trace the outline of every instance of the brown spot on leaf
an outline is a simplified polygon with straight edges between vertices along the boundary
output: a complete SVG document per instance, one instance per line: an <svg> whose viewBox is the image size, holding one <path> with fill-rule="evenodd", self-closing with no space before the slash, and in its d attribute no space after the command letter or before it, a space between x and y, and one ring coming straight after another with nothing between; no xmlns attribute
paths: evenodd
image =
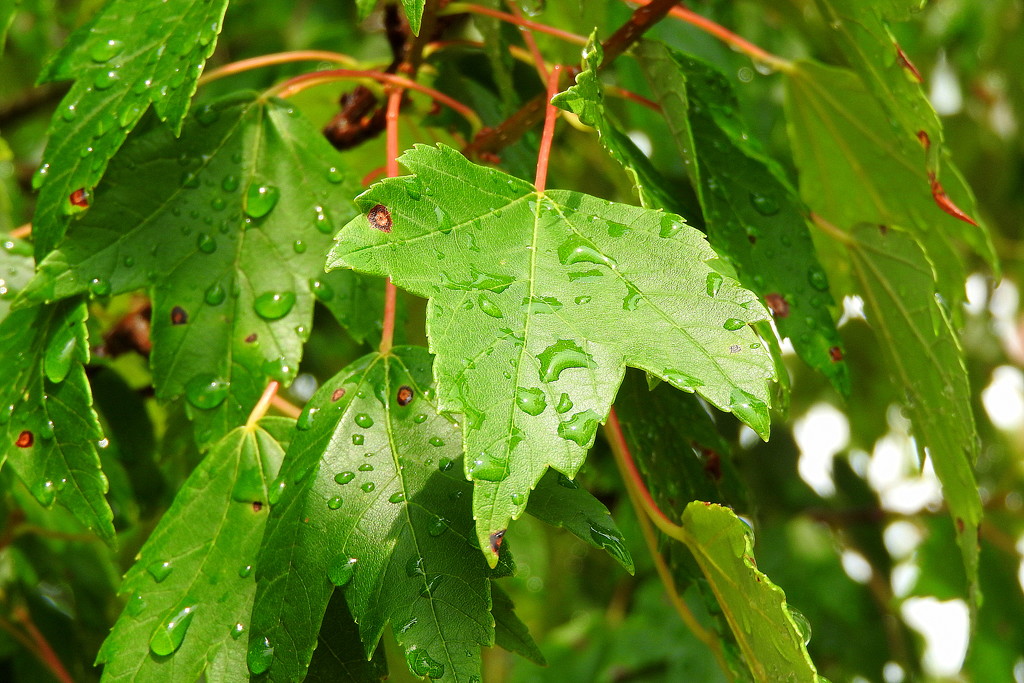
<svg viewBox="0 0 1024 683"><path fill-rule="evenodd" d="M502 529L503 530L496 531L490 534L489 539L489 545L491 550L494 554L498 554L503 541L506 530Z"/></svg>
<svg viewBox="0 0 1024 683"><path fill-rule="evenodd" d="M926 131L920 129L917 133L917 137L919 141L926 151L930 148L930 138Z"/></svg>
<svg viewBox="0 0 1024 683"><path fill-rule="evenodd" d="M721 459L719 453L712 449L702 447L698 447L703 460L703 469L706 475L714 482L719 482L722 477L722 470Z"/></svg>
<svg viewBox="0 0 1024 683"><path fill-rule="evenodd" d="M898 44L894 42L894 46L897 52L897 56L901 65L909 72L918 83L923 83L924 81L923 76Z"/></svg>
<svg viewBox="0 0 1024 683"><path fill-rule="evenodd" d="M188 323L189 317L187 311L180 306L174 306L171 311L170 317L172 325L183 325Z"/></svg>
<svg viewBox="0 0 1024 683"><path fill-rule="evenodd" d="M949 197L938 180L933 170L928 172L929 177L931 192L936 204L946 213L973 226L978 227L978 223L972 218L958 207L955 204Z"/></svg>
<svg viewBox="0 0 1024 683"><path fill-rule="evenodd" d="M256 333L252 333L249 335L244 339L245 343L254 343L257 339L257 335Z"/></svg>
<svg viewBox="0 0 1024 683"><path fill-rule="evenodd" d="M888 226L883 224L879 224L878 227L881 235L884 236L888 234L889 228Z"/></svg>
<svg viewBox="0 0 1024 683"><path fill-rule="evenodd" d="M765 295L765 300L774 317L781 318L786 318L789 314L789 305L785 298L780 293L770 293Z"/></svg>
<svg viewBox="0 0 1024 683"><path fill-rule="evenodd" d="M392 228L392 220L390 212L385 206L378 204L371 209L367 215L368 220L371 226L380 230L383 232L390 233Z"/></svg>
<svg viewBox="0 0 1024 683"><path fill-rule="evenodd" d="M399 406L406 406L411 402L414 396L414 393L411 387L407 386L401 386L397 393L397 401Z"/></svg>
<svg viewBox="0 0 1024 683"><path fill-rule="evenodd" d="M69 200L73 206L81 208L88 208L89 204L89 196L87 191L83 188L79 188L70 193Z"/></svg>
<svg viewBox="0 0 1024 683"><path fill-rule="evenodd" d="M331 401L335 402L341 399L345 395L346 391L344 388L338 388L334 390L331 396Z"/></svg>
<svg viewBox="0 0 1024 683"><path fill-rule="evenodd" d="M737 344L732 344L729 348L730 353L734 353L732 354L739 353L741 350L741 345Z"/></svg>
<svg viewBox="0 0 1024 683"><path fill-rule="evenodd" d="M19 435L15 443L16 446L22 448L27 448L33 445L34 441L34 437L31 431L23 430Z"/></svg>
<svg viewBox="0 0 1024 683"><path fill-rule="evenodd" d="M832 362L839 362L843 360L843 353L841 348L837 346L834 346L828 349L829 356Z"/></svg>
<svg viewBox="0 0 1024 683"><path fill-rule="evenodd" d="M757 242L757 238L753 235L748 235L748 240L751 244L755 244Z"/></svg>
<svg viewBox="0 0 1024 683"><path fill-rule="evenodd" d="M959 533L963 533L965 528L965 524L962 518L957 517L955 521L957 529Z"/></svg>
<svg viewBox="0 0 1024 683"><path fill-rule="evenodd" d="M263 503L260 501L253 501L252 504L252 508L255 513L257 513L261 511L263 507Z"/></svg>

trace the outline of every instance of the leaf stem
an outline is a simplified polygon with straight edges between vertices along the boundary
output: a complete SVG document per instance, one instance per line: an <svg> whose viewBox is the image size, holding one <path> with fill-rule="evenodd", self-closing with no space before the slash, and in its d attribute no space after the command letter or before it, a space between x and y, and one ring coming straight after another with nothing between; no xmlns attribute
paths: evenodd
<svg viewBox="0 0 1024 683"><path fill-rule="evenodd" d="M27 609L21 606L12 608L11 615L14 621L21 625L21 629L6 618L0 617L0 627L8 632L38 659L60 683L74 683L74 679L69 673L45 637L34 624Z"/></svg>
<svg viewBox="0 0 1024 683"><path fill-rule="evenodd" d="M474 130L478 130L482 125L480 118L473 109L439 91L401 76L374 70L344 69L333 69L302 74L271 88L264 93L264 97L277 97L286 98L314 86L346 79L367 79L386 84L416 90L447 106L461 115L469 122Z"/></svg>
<svg viewBox="0 0 1024 683"><path fill-rule="evenodd" d="M360 62L351 56L336 52L316 50L300 50L267 54L252 58L232 62L212 70L204 75L199 79L198 84L203 85L222 78L247 71L274 65L304 61L334 62L348 66L357 66Z"/></svg>
<svg viewBox="0 0 1024 683"><path fill-rule="evenodd" d="M464 13L473 13L492 17L524 28L554 36L564 41L583 46L587 44L587 37L575 34L511 14L474 4L461 2L452 2L439 14L448 15Z"/></svg>
<svg viewBox="0 0 1024 683"><path fill-rule="evenodd" d="M849 234L845 232L815 212L810 212L809 217L813 223L825 233L834 239L847 246L851 245L854 241Z"/></svg>
<svg viewBox="0 0 1024 683"><path fill-rule="evenodd" d="M404 90L399 87L389 92L386 115L386 139L387 173L388 177L397 177L400 172L398 160L399 152L399 136L398 119ZM385 283L383 320L382 321L382 335L379 349L380 355L387 355L392 349L396 317L397 297L397 289L389 276Z"/></svg>
<svg viewBox="0 0 1024 683"><path fill-rule="evenodd" d="M275 394L271 399L270 404L273 407L284 415L293 419L297 419L301 415L302 409L280 396Z"/></svg>
<svg viewBox="0 0 1024 683"><path fill-rule="evenodd" d="M559 110L551 102L558 91L560 76L563 69L562 65L555 65L548 76L546 92L547 104L542 135L538 155L538 160L534 186L540 194L545 188L550 158L550 154L555 126Z"/></svg>
<svg viewBox="0 0 1024 683"><path fill-rule="evenodd" d="M8 234L12 237L20 239L25 239L32 233L32 223L26 223L11 230Z"/></svg>
<svg viewBox="0 0 1024 683"><path fill-rule="evenodd" d="M271 380L265 388L260 398L249 415L245 425L246 429L251 430L255 427L258 421L263 418L271 405L279 387L279 383L275 380Z"/></svg>
<svg viewBox="0 0 1024 683"><path fill-rule="evenodd" d="M639 474L613 407L603 428L636 514L645 543L667 595L684 623L698 640L711 650L723 672L731 679L731 671L726 661L720 641L716 635L703 627L678 592L670 570L658 547L658 542L650 520L661 518L664 523L682 531L682 527L672 523L656 505ZM678 540L686 541L669 533Z"/></svg>
<svg viewBox="0 0 1024 683"><path fill-rule="evenodd" d="M602 46L604 53L602 64L612 62L635 42L641 36L655 24L662 20L671 11L677 8L678 0L649 0L634 11L629 20L604 42Z"/></svg>
<svg viewBox="0 0 1024 683"><path fill-rule="evenodd" d="M776 55L752 43L713 21L681 6L677 6L668 11L670 15L677 19L694 26L728 44L737 50L751 57L754 61L759 62L775 70L784 72L791 71L793 67L792 62ZM637 5L647 5L657 0L622 0L627 3Z"/></svg>

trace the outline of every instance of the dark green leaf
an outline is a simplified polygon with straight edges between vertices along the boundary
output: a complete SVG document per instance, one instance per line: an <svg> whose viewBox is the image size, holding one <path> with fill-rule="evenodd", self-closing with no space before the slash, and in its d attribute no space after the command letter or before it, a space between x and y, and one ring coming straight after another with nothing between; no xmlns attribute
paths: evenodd
<svg viewBox="0 0 1024 683"><path fill-rule="evenodd" d="M417 347L398 347L389 356L367 355L327 382L311 400L299 421L282 476L275 487L272 517L258 564L259 591L253 618L252 648L266 644L274 650L253 671L267 671L270 680L291 680L301 675L309 662L328 600L336 587L343 587L351 613L357 619L366 656L374 651L389 621L414 673L448 681L465 681L480 675L479 647L494 644L494 633L488 571L474 539L469 485L462 476L460 435L457 426L437 412L430 376L431 357Z"/></svg>
<svg viewBox="0 0 1024 683"><path fill-rule="evenodd" d="M197 440L207 445L244 420L270 377L288 382L294 376L312 318L315 284L323 277L322 262L336 224L352 216L353 185L334 167L338 157L317 131L286 104L241 96L204 107L188 120L180 140L161 127L135 137L125 148L96 192L95 206L74 223L62 245L40 264L39 274L25 293L32 298L59 298L86 291L102 296L147 288L152 292L152 366L157 395L165 399L186 395L197 424Z"/></svg>
<svg viewBox="0 0 1024 683"><path fill-rule="evenodd" d="M110 0L91 21L74 32L40 75L40 82L75 79L75 83L61 102L49 129L49 143L33 185L42 188L33 224L36 254L40 259L56 245L64 233L72 214L77 213L103 174L107 164L152 103L155 113L175 132L179 131L206 59L213 53L228 0L168 0L140 5L132 0ZM73 202L72 195L80 190L86 195Z"/></svg>
<svg viewBox="0 0 1024 683"><path fill-rule="evenodd" d="M851 232L848 247L854 274L860 286L868 319L879 337L879 346L889 365L893 378L904 391L916 441L922 457L930 457L957 530L957 539L964 560L973 601L978 569L978 533L982 509L973 469L978 453L969 382L958 337L951 324L948 310L935 298L936 276L925 254L911 236L899 230L882 231L872 225L860 225Z"/></svg>
<svg viewBox="0 0 1024 683"><path fill-rule="evenodd" d="M309 683L362 683L387 679L388 668L382 643L368 661L359 637L359 630L346 604L343 592L337 590L330 600L305 680Z"/></svg>
<svg viewBox="0 0 1024 683"><path fill-rule="evenodd" d="M819 263L804 217L804 209L779 166L765 154L738 115L739 103L726 77L703 61L670 49L662 43L643 41L638 51L641 66L662 109L701 203L710 243L735 267L743 284L762 295L772 310L780 334L791 339L796 350L810 366L822 372L842 394L850 393L849 369L842 359L841 344L831 312L834 304L826 274Z"/></svg>
<svg viewBox="0 0 1024 683"><path fill-rule="evenodd" d="M21 0L0 0L0 56L4 55L3 54L6 42L7 34L17 12Z"/></svg>
<svg viewBox="0 0 1024 683"><path fill-rule="evenodd" d="M527 182L472 164L451 148L418 146L402 155L401 162L417 175L385 180L357 198L369 217L357 217L341 232L328 264L391 277L397 285L429 299L428 332L436 358L440 409L465 416L466 472L473 477L477 536L491 563L497 561L488 541L523 512L529 493L549 467L574 477L611 404L627 364L643 369L687 391L696 391L715 406L733 412L767 439L770 378L774 376L774 363L749 325L767 316L754 295L706 265L715 255L699 233L674 215L609 202L571 191L538 191Z"/></svg>
<svg viewBox="0 0 1024 683"><path fill-rule="evenodd" d="M426 0L402 0L402 4L409 22L410 29L414 35L419 35L423 12Z"/></svg>
<svg viewBox="0 0 1024 683"><path fill-rule="evenodd" d="M40 503L47 506L56 500L71 511L84 525L105 539L112 540L114 533L111 510L104 496L107 490L107 481L101 469L97 448L106 445L92 403L92 396L83 365L90 357L85 321L88 316L85 303L78 300L14 311L0 323L0 384L0 426L3 430L3 456Z"/></svg>
<svg viewBox="0 0 1024 683"><path fill-rule="evenodd" d="M175 680L194 681L209 667L220 670L227 680L247 680L244 667L250 610L257 586L251 572L269 512L267 501L268 485L277 475L284 453L273 436L258 425L237 428L218 442L186 482L140 552L137 561L128 572L119 593L130 594L125 609L97 656L97 661L104 664L104 680L161 681Z"/></svg>
<svg viewBox="0 0 1024 683"><path fill-rule="evenodd" d="M0 236L0 322L6 317L10 309L12 301L22 288L26 286L34 273L35 263L32 257L32 249L31 245L17 238L6 236Z"/></svg>
<svg viewBox="0 0 1024 683"><path fill-rule="evenodd" d="M518 654L534 663L542 666L546 664L544 656L530 635L527 627L515 613L515 606L512 600L498 584L491 582L492 613L495 621L495 634L496 644L507 650Z"/></svg>

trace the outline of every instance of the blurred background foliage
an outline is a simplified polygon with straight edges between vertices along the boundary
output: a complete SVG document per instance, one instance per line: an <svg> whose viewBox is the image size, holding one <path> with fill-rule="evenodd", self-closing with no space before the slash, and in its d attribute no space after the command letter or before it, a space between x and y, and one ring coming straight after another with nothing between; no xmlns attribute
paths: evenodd
<svg viewBox="0 0 1024 683"><path fill-rule="evenodd" d="M933 0L912 21L892 27L902 47L921 71L954 158L972 186L994 237L1005 273L997 283L979 261L966 285L969 298L962 329L982 447L977 472L986 514L981 533L981 588L985 598L969 651L963 568L933 472L919 467L901 410L878 357L877 342L853 299L843 302L841 332L852 370L853 392L847 401L791 354L792 398L788 416L777 415L769 444L727 419L720 425L751 503L741 513L755 531L757 562L812 625L809 651L820 672L834 682L926 680L1024 681L1024 599L1021 564L1024 541L1024 347L1019 288L1024 272L1024 136L1024 3L1020 0ZM6 469L0 472L9 493L0 503L0 680L43 681L49 675L23 645L29 623L38 628L77 681L98 678L91 660L121 608L114 591L126 567L199 457L180 406L160 406L144 394L149 381L145 359L131 353L114 359L95 358L89 377L112 444L103 455L121 544L116 554L86 534L64 509L42 509ZM660 583L606 446L599 440L579 479L606 503L631 541L637 576L629 577L610 558L565 533L525 516L509 533L519 571L506 585L550 664L545 670L498 649L485 653L485 681L722 681L715 661L679 620ZM33 212L31 176L40 162L49 120L67 84L33 85L46 58L101 4L100 0L22 0L13 18L0 68L0 234L28 223ZM391 61L378 12L360 23L351 0L277 2L237 0L230 5L217 51L206 69L269 52L300 49L340 50L370 65ZM777 55L843 63L839 50L810 0L705 0L692 7ZM693 27L665 20L650 35L705 58L730 77L752 130L779 161L789 160L780 79ZM562 125L548 183L620 201L636 202L630 180L601 149L590 131ZM476 108L488 124L498 123L512 110L499 96L478 49L443 50L429 56L423 76ZM300 404L323 379L366 351L321 311L290 398ZM662 119L645 109L609 100L623 126L678 188L687 186L686 175ZM620 2L531 1L522 4L534 19L579 33L622 24L631 9ZM263 89L312 66L296 63L247 72L200 88L200 101L239 88ZM404 118L401 143L448 141L454 120L444 115ZM309 89L293 101L318 126L331 118L346 84ZM0 254L1 274L12 290L28 278L24 243L11 239ZM503 153L504 169L531 178L537 143L535 132ZM138 302L126 296L92 312L93 339L99 339ZM344 153L350 166L367 174L384 162L382 138ZM512 85L523 99L543 90L529 65L512 64ZM577 64L579 49L539 34L540 49L552 60ZM621 59L614 75L620 86L645 94L647 87L634 62ZM411 300L406 339L423 342L421 304ZM410 676L391 645L392 681ZM702 609L692 590L685 597L699 615ZM460 30L475 37L468 19Z"/></svg>

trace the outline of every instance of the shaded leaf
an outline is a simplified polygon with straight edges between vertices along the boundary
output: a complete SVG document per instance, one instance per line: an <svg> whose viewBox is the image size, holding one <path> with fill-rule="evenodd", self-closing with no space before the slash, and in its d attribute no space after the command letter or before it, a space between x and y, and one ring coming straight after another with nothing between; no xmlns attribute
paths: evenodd
<svg viewBox="0 0 1024 683"><path fill-rule="evenodd" d="M842 359L842 346L831 311L834 306L827 275L819 263L805 220L804 209L780 167L766 155L738 115L739 102L728 80L711 65L654 41L643 41L638 50L639 61L665 116L701 204L710 242L736 269L742 283L760 294L771 308L780 335L791 338L794 347L807 364L823 373L841 393L850 394L849 369Z"/></svg>
<svg viewBox="0 0 1024 683"><path fill-rule="evenodd" d="M524 510L527 496L549 467L574 477L610 407L626 364L639 367L687 391L695 391L719 408L732 411L767 439L769 424L769 382L774 373L772 360L749 325L767 315L753 295L705 264L716 256L699 233L671 214L627 206L568 191L537 192L530 183L472 164L451 148L418 146L402 155L401 162L417 175L379 182L356 200L369 215L356 218L343 229L329 259L329 268L347 267L391 277L397 285L428 298L428 333L436 359L440 409L465 416L466 473L475 479L474 506L478 538L492 565L497 559L489 540Z"/></svg>
<svg viewBox="0 0 1024 683"><path fill-rule="evenodd" d="M21 0L0 0L0 55L2 57L6 43L7 34L18 10Z"/></svg>
<svg viewBox="0 0 1024 683"><path fill-rule="evenodd" d="M551 104L576 114L583 123L596 129L603 147L629 174L632 179L642 205L648 208L660 208L668 210L678 210L678 202L673 198L673 194L648 159L630 138L621 131L604 106L602 89L598 69L603 59L603 51L600 44L596 39L596 34L592 34L583 52L583 70L575 77L576 84L553 98Z"/></svg>
<svg viewBox="0 0 1024 683"><path fill-rule="evenodd" d="M325 683L362 683L387 679L388 669L383 644L379 645L368 661L359 637L358 627L348 609L343 592L337 590L330 599L310 665L304 680L310 683L321 681Z"/></svg>
<svg viewBox="0 0 1024 683"><path fill-rule="evenodd" d="M109 486L101 469L98 450L104 435L92 406L92 395L83 365L90 359L85 321L88 315L85 303L77 299L57 304L18 310L8 315L0 325L0 356L5 360L0 366L0 427L3 431L3 457L41 504L49 507L55 500L72 512L84 525L108 541L113 540L112 512L104 496Z"/></svg>
<svg viewBox="0 0 1024 683"><path fill-rule="evenodd" d="M863 297L868 320L879 337L879 346L887 360L893 379L902 389L913 426L913 433L922 457L929 456L943 488L943 494L957 530L957 541L963 556L973 601L977 585L978 557L978 533L982 509L973 467L979 453L971 401L971 393L961 347L947 310L935 297L936 276L925 254L911 236L898 230L881 231L874 225L860 225L851 232L848 247L853 269Z"/></svg>
<svg viewBox="0 0 1024 683"><path fill-rule="evenodd" d="M517 653L533 663L543 666L547 663L541 651L530 635L527 627L515 613L515 606L512 600L498 584L491 582L492 613L495 621L495 634L496 644L509 651Z"/></svg>
<svg viewBox="0 0 1024 683"><path fill-rule="evenodd" d="M426 0L402 0L402 4L409 22L410 28L414 35L419 35L423 12Z"/></svg>
<svg viewBox="0 0 1024 683"><path fill-rule="evenodd" d="M96 662L104 664L104 680L161 681L198 679L209 665L221 668L227 680L247 680L244 667L250 611L256 587L252 569L269 512L267 501L268 483L276 477L284 452L273 435L259 425L238 428L221 439L189 477L138 555L137 561L127 573L119 593L130 595L124 610L98 654Z"/></svg>
<svg viewBox="0 0 1024 683"><path fill-rule="evenodd" d="M473 538L469 483L462 478L459 428L438 413L431 386L429 354L417 347L398 347L389 356L367 355L324 384L310 401L299 421L281 478L275 487L271 520L258 563L259 590L253 618L253 644L268 643L273 652L256 671L266 670L270 680L290 680L301 675L309 662L327 603L336 587L342 587L353 617L357 620L366 656L374 651L389 621L414 673L448 681L466 681L480 674L480 647L494 643L494 620L491 615L490 573Z"/></svg>
<svg viewBox="0 0 1024 683"><path fill-rule="evenodd" d="M937 284L941 295L955 309L963 301L966 270L956 244L962 240L993 264L997 261L987 231L944 213L933 196L922 147L895 134L887 116L856 76L848 71L805 61L796 63L787 75L786 109L795 161L800 172L801 197L813 211L831 223L847 230L862 222L911 230L942 277ZM942 186L952 201L977 221L977 212L970 192L951 163L946 162Z"/></svg>
<svg viewBox="0 0 1024 683"><path fill-rule="evenodd" d="M81 189L87 195L101 179L107 164L151 104L160 120L166 121L173 132L179 132L206 59L213 53L228 0L166 0L141 7L133 0L110 0L89 22L74 32L44 69L38 81L76 80L52 119L47 147L33 185L41 190L32 226L37 258L41 258L56 245L64 233L71 215L81 210L80 202L72 201L72 195Z"/></svg>
<svg viewBox="0 0 1024 683"><path fill-rule="evenodd" d="M32 245L20 239L8 236L2 236L0 243L0 321L7 316L14 298L33 276L35 268L35 263L32 257Z"/></svg>
<svg viewBox="0 0 1024 683"><path fill-rule="evenodd" d="M784 592L757 569L753 556L753 543L747 526L728 508L714 504L696 501L687 505L682 518L682 528L687 546L693 554L714 593L756 681L821 681L804 645L805 638L786 604Z"/></svg>
<svg viewBox="0 0 1024 683"><path fill-rule="evenodd" d="M281 101L263 101L244 94L204 107L188 120L180 140L161 127L135 137L124 149L96 193L95 206L74 223L63 244L40 264L38 275L25 291L28 298L49 300L87 291L97 295L116 294L146 288L152 292L152 366L157 396L168 399L185 395L197 424L197 441L207 445L244 420L270 377L286 382L293 378L312 319L314 284L323 277L322 262L336 224L352 216L353 184L334 167L338 156L317 131Z"/></svg>
<svg viewBox="0 0 1024 683"><path fill-rule="evenodd" d="M635 569L633 560L624 542L624 537L605 505L574 481L557 472L549 470L542 478L531 495L530 506L526 509L530 514L551 525L563 528L594 547L605 550L632 575Z"/></svg>

